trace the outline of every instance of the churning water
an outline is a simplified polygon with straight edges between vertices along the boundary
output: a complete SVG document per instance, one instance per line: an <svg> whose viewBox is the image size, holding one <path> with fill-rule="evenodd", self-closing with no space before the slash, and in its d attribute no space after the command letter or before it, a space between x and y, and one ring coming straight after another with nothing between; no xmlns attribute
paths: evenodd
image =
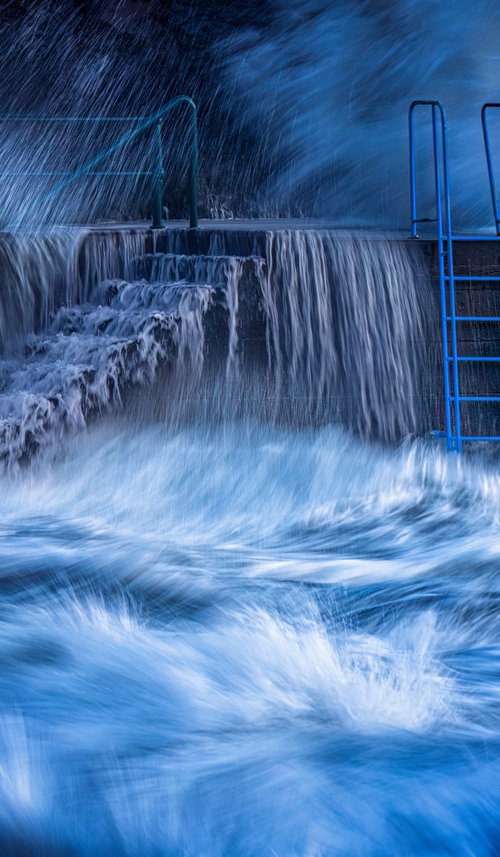
<svg viewBox="0 0 500 857"><path fill-rule="evenodd" d="M500 481L498 473L458 462L417 441L391 452L349 438L339 429L285 431L240 421L220 427L121 429L114 425L93 430L50 469L2 484L0 558L1 608L0 833L3 854L28 855L493 855L498 844L499 732L499 543Z"/></svg>
<svg viewBox="0 0 500 857"><path fill-rule="evenodd" d="M147 253L143 238L65 233L15 245L4 299L11 327L23 333L6 340L0 397L3 472L0 496L0 853L33 857L272 855L306 857L337 855L492 855L497 853L500 772L499 657L500 476L494 465L446 456L435 444L414 438L422 423L422 339L429 310L419 262L390 241L309 233L278 233L265 237L266 259L228 257L220 232L207 256L183 255L180 236L169 232L161 252ZM258 323L263 324L263 357L256 359ZM22 282L33 300L19 301Z"/></svg>
<svg viewBox="0 0 500 857"><path fill-rule="evenodd" d="M42 235L1 235L0 260L0 857L272 857L491 857L499 853L500 711L500 477L496 463L448 456L423 437L435 417L435 312L422 259L386 239L281 230L257 239L239 255L221 231L196 251L175 231L155 237L65 229ZM7 1L0 26L2 111L33 118L1 121L0 226L82 222L150 215L151 134L105 162L102 170L142 176L91 176L53 198L54 174L77 169L173 96L187 91L200 105L202 164L200 200L203 214L333 215L339 223L402 222L408 204L404 182L407 102L416 97L443 98L461 135L450 151L458 220L487 224L489 210L478 118L480 102L496 98L498 2L465 3L292 0L215 3ZM166 196L172 215L185 214L188 127L182 113L164 122ZM52 124L46 114L130 116L121 122ZM432 175L422 176L431 204ZM418 163L431 163L424 142Z"/></svg>

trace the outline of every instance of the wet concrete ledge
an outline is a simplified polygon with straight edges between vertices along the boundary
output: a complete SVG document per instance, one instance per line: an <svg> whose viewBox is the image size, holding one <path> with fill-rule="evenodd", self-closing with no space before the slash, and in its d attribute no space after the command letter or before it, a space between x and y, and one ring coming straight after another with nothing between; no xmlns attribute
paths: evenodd
<svg viewBox="0 0 500 857"><path fill-rule="evenodd" d="M399 243L404 243L410 253L421 253L426 259L433 274L437 276L438 267L437 242L433 237L425 236L414 239L410 238L409 231L378 228L343 228L325 220L255 220L201 220L199 229L190 229L184 221L169 221L162 230L152 230L149 223L106 223L80 227L94 234L145 234L149 242L160 250L168 233L175 235L183 252L195 255L201 254L205 255L219 246L229 255L260 255L265 258L266 237L271 233L286 231L311 231L332 233L340 240L354 235L372 240L379 239ZM459 242L454 243L454 250L457 275L466 271L473 273L491 268L500 269L500 240L495 241L492 234L485 233L483 240L466 240L466 236Z"/></svg>

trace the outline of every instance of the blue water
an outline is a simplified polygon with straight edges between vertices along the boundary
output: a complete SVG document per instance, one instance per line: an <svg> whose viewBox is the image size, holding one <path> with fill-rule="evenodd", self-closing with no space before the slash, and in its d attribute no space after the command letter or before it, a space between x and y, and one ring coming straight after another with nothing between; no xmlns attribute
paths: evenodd
<svg viewBox="0 0 500 857"><path fill-rule="evenodd" d="M390 450L349 438L341 429L286 431L244 422L217 427L100 425L72 442L56 464L39 463L15 477L2 477L0 560L0 838L2 855L270 855L312 857L367 855L491 855L498 854L500 765L499 679L500 667L500 474L494 465L454 458L421 441Z"/></svg>

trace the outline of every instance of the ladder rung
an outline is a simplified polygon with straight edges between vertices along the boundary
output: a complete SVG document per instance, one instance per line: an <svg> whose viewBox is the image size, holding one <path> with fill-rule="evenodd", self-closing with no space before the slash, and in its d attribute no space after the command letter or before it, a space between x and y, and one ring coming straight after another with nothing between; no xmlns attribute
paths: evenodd
<svg viewBox="0 0 500 857"><path fill-rule="evenodd" d="M460 435L460 441L500 441L500 436L470 436ZM447 434L445 431L437 430L433 430L432 435L437 438L447 438ZM450 435L450 439L453 443L457 443L457 437L454 435Z"/></svg>
<svg viewBox="0 0 500 857"><path fill-rule="evenodd" d="M463 436L462 434L461 439L463 441L486 441L484 442L493 441L500 441L500 436Z"/></svg>
<svg viewBox="0 0 500 857"><path fill-rule="evenodd" d="M446 281L453 279L454 282L467 282L471 281L478 282L500 282L500 276L486 276L474 275L454 276L452 278L446 274L443 279Z"/></svg>
<svg viewBox="0 0 500 857"><path fill-rule="evenodd" d="M500 396L465 396L459 395L458 398L459 401L473 401L496 402L500 402ZM457 397L451 395L448 397L450 401L455 401Z"/></svg>
<svg viewBox="0 0 500 857"><path fill-rule="evenodd" d="M500 322L500 316L488 316L484 317L478 316L455 316L455 321L459 321L472 322L476 321L485 322ZM446 321L452 321L452 316L446 316Z"/></svg>
<svg viewBox="0 0 500 857"><path fill-rule="evenodd" d="M452 235L452 241L500 241L500 235L479 235Z"/></svg>
<svg viewBox="0 0 500 857"><path fill-rule="evenodd" d="M414 220L413 223L426 223L437 222L437 218L430 218L426 217L428 218L423 218Z"/></svg>
<svg viewBox="0 0 500 857"><path fill-rule="evenodd" d="M431 434L436 438L447 438L448 436L446 432L446 431L441 430L437 430L433 429L435 430L431 430ZM450 435L450 440L454 441L455 443L457 439L455 435Z"/></svg>
<svg viewBox="0 0 500 857"><path fill-rule="evenodd" d="M492 357L470 356L459 356L456 358L457 362L500 362L500 357ZM455 358L451 357L447 357L448 362L453 362Z"/></svg>

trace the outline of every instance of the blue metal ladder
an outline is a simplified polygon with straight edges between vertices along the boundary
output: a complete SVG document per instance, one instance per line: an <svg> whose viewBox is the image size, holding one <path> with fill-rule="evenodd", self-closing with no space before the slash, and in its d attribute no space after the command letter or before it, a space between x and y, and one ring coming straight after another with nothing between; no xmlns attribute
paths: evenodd
<svg viewBox="0 0 500 857"><path fill-rule="evenodd" d="M462 323L487 322L500 322L500 316L457 316L455 284L459 282L500 282L500 276L471 275L457 276L454 271L454 243L462 241L500 241L500 225L486 116L489 108L500 107L500 103L483 105L482 118L486 153L497 235L493 236L453 234L452 228L450 188L448 158L448 139L446 115L443 105L438 101L416 100L410 105L409 113L411 219L411 238L418 238L417 228L420 223L437 223L437 231L440 293L440 301L445 411L445 431L436 431L433 435L446 438L447 450L461 454L464 442L491 441L500 441L500 435L463 435L461 424L461 402L500 402L500 396L480 395L462 395L460 387L460 366L466 363L500 363L500 356L477 356L458 354L457 325ZM431 108L436 216L419 218L417 214L415 133L415 112L418 107Z"/></svg>

